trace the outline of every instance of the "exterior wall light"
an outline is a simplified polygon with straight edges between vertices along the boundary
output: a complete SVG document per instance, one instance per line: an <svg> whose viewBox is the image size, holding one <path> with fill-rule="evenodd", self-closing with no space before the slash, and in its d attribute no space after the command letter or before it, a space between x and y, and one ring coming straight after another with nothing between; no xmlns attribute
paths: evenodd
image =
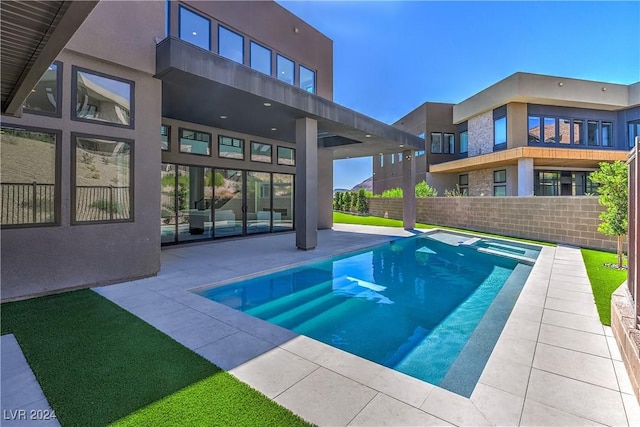
<svg viewBox="0 0 640 427"><path fill-rule="evenodd" d="M295 34L299 34L300 31L298 27L294 27L293 30Z"/></svg>
<svg viewBox="0 0 640 427"><path fill-rule="evenodd" d="M602 90L603 92L607 90L607 88L606 87L602 87Z"/></svg>
<svg viewBox="0 0 640 427"><path fill-rule="evenodd" d="M558 85L559 87L563 87L564 85L564 83L563 82L559 82Z"/></svg>

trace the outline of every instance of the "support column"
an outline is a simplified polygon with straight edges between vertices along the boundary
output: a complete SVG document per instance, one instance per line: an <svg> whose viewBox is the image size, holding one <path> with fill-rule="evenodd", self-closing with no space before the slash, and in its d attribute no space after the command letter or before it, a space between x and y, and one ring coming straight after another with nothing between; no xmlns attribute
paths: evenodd
<svg viewBox="0 0 640 427"><path fill-rule="evenodd" d="M307 250L315 249L317 242L318 208L318 159L317 136L317 121L309 118L296 119L296 171L295 194L295 213L296 245L298 249Z"/></svg>
<svg viewBox="0 0 640 427"><path fill-rule="evenodd" d="M317 227L319 230L326 229L331 229L333 225L333 152L328 149L324 149L318 148L318 223Z"/></svg>
<svg viewBox="0 0 640 427"><path fill-rule="evenodd" d="M532 196L534 193L534 163L532 158L519 158L518 161L518 196Z"/></svg>
<svg viewBox="0 0 640 427"><path fill-rule="evenodd" d="M405 230L413 230L415 227L416 218L415 175L416 166L415 165L415 157L412 150L405 150L402 154L403 158L402 165L402 178L403 200L403 226Z"/></svg>

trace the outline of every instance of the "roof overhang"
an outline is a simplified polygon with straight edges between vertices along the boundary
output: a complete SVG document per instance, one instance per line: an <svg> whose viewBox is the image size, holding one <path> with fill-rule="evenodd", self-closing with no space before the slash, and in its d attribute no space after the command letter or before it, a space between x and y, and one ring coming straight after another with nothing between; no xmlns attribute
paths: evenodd
<svg viewBox="0 0 640 427"><path fill-rule="evenodd" d="M163 92L162 114L166 117L268 138L296 143L296 119L308 117L317 121L319 147L331 149L335 159L369 156L381 153L395 153L405 150L424 150L425 143L423 139L269 76L173 37L164 40L157 45L156 56L157 77L162 80Z"/></svg>
<svg viewBox="0 0 640 427"><path fill-rule="evenodd" d="M638 84L628 85L534 74L518 72L489 87L454 106L453 111L453 121L457 124L485 112L509 103L516 102L615 111L635 106L640 102L640 88Z"/></svg>
<svg viewBox="0 0 640 427"><path fill-rule="evenodd" d="M518 165L518 159L531 158L534 162L534 167L562 167L585 168L597 168L599 162L627 161L628 151L612 150L600 150L561 148L538 147L519 147L442 163L429 166L429 173L457 173L484 169Z"/></svg>
<svg viewBox="0 0 640 427"><path fill-rule="evenodd" d="M0 4L0 26L1 30L0 47L2 68L1 85L1 114L20 115L23 102L42 76L99 1L25 1L3 0Z"/></svg>

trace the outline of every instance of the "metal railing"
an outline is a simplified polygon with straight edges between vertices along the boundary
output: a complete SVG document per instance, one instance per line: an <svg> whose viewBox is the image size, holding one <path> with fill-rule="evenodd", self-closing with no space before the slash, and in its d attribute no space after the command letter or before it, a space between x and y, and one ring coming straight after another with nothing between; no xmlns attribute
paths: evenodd
<svg viewBox="0 0 640 427"><path fill-rule="evenodd" d="M36 182L31 183L0 183L1 188L0 203L0 224L5 225L34 224L56 223L55 212L55 184L40 184Z"/></svg>
<svg viewBox="0 0 640 427"><path fill-rule="evenodd" d="M75 220L80 222L89 221L99 221L122 220L130 219L130 186L76 186L76 201Z"/></svg>

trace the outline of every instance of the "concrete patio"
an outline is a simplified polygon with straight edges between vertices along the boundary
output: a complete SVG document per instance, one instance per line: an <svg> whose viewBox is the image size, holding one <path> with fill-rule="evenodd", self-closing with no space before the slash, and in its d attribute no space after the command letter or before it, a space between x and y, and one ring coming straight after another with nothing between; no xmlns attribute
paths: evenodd
<svg viewBox="0 0 640 427"><path fill-rule="evenodd" d="M99 293L309 421L319 425L563 425L640 425L640 410L610 330L599 322L586 272L579 249L570 247L544 247L531 273L470 399L413 378L195 295L189 290L331 256L340 253L375 245L393 238L413 234L400 229L335 224L334 230L320 231L318 249L306 252L294 249L295 236L290 233L163 249L162 272L156 277L95 289ZM2 377L3 398L6 383Z"/></svg>

